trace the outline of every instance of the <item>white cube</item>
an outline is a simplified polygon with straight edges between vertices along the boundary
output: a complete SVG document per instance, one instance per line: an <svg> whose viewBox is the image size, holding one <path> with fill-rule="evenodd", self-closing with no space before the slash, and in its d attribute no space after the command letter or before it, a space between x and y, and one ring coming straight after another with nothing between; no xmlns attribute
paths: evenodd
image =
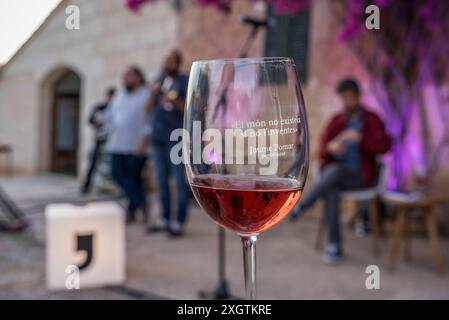
<svg viewBox="0 0 449 320"><path fill-rule="evenodd" d="M125 279L125 215L122 208L113 202L90 203L82 207L69 204L51 204L46 207L46 268L47 288L52 289L79 289L110 285L122 284Z"/></svg>

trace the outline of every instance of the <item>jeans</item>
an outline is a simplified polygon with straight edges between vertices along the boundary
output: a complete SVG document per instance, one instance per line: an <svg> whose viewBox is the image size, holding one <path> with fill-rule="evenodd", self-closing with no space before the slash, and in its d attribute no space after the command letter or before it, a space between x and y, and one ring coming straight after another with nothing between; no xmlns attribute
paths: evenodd
<svg viewBox="0 0 449 320"><path fill-rule="evenodd" d="M325 216L328 228L328 239L329 243L334 244L340 248L341 246L340 219L340 194L342 191L361 188L363 184L362 179L362 173L358 171L354 171L338 163L334 163L325 167L321 175L320 179L304 197L301 202L301 208L305 209L311 206L320 198L324 199L325 203L324 209L325 211Z"/></svg>
<svg viewBox="0 0 449 320"><path fill-rule="evenodd" d="M144 167L146 159L145 157L129 154L112 154L112 177L125 194L128 200L128 215L131 219L135 217L135 213L138 208L142 208L145 216L147 215L146 199L142 181L142 171Z"/></svg>
<svg viewBox="0 0 449 320"><path fill-rule="evenodd" d="M171 199L169 184L169 179L171 175L174 179L176 192L176 221L183 225L186 221L187 217L187 210L189 198L189 187L186 182L185 175L184 165L182 164L177 165L173 164L170 158L170 152L174 143L158 143L154 142L151 144L154 157L157 181L160 194L160 199L162 207L162 217L166 222L170 222L171 210Z"/></svg>

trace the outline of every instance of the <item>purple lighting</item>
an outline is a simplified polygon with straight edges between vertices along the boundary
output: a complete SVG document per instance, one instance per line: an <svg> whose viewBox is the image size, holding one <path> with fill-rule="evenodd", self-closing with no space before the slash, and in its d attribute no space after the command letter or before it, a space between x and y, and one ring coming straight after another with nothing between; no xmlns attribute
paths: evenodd
<svg viewBox="0 0 449 320"><path fill-rule="evenodd" d="M410 0L406 1L378 0L332 0L330 6L341 23L338 40L347 44L366 71L371 82L371 91L385 117L386 126L393 139L393 146L387 158L391 177L389 186L394 190L410 190L410 182L435 180L437 173L448 160L444 158L449 148L449 81L449 43L447 36L449 32L449 1L433 0ZM265 0L277 14L296 14L314 5L314 0ZM381 9L379 30L367 30L365 9L374 3ZM232 10L233 0L196 0L198 6L213 6L224 12ZM156 1L144 0L127 0L127 6L133 10L138 10L143 3Z"/></svg>

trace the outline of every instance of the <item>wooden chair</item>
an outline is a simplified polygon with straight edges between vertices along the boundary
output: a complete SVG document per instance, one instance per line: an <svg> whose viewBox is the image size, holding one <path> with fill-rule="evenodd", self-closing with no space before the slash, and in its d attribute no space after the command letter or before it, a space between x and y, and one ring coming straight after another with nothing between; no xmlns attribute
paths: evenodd
<svg viewBox="0 0 449 320"><path fill-rule="evenodd" d="M356 189L342 192L341 197L348 200L355 201L357 205L357 209L349 221L354 221L356 218L358 209L363 201L368 202L368 213L371 226L372 242L373 253L376 255L380 255L380 224L377 206L379 198L386 187L386 177L387 175L386 168L382 162L378 160L378 171L377 182L373 187L360 189ZM316 239L316 243L315 245L317 250L322 250L323 246L325 229L326 229L326 222L323 214L320 219ZM315 179L320 179L320 175L319 164L312 169Z"/></svg>
<svg viewBox="0 0 449 320"><path fill-rule="evenodd" d="M449 200L449 198L439 195L428 194L417 197L410 196L408 197L395 193L385 193L382 197L383 201L397 209L397 215L394 224L392 237L389 244L388 261L388 269L393 272L395 269L401 242L404 244L404 255L405 261L411 262L411 212L417 209L422 210L424 217L426 226L427 234L429 240L432 258L435 270L439 274L445 273L445 268L442 256L435 214L435 209Z"/></svg>

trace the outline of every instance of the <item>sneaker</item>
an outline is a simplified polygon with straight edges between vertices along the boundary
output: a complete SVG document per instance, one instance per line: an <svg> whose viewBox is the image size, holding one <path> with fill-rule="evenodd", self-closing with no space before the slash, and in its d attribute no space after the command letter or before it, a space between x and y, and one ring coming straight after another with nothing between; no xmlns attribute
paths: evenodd
<svg viewBox="0 0 449 320"><path fill-rule="evenodd" d="M322 259L326 264L332 265L336 264L341 261L342 257L340 247L335 244L328 244L326 248L323 256Z"/></svg>
<svg viewBox="0 0 449 320"><path fill-rule="evenodd" d="M168 230L168 222L164 219L159 219L154 225L149 227L147 230L148 233L151 233L164 232Z"/></svg>
<svg viewBox="0 0 449 320"><path fill-rule="evenodd" d="M169 235L173 237L178 237L183 235L184 233L184 226L180 223L176 221L175 221L171 223L168 229Z"/></svg>

